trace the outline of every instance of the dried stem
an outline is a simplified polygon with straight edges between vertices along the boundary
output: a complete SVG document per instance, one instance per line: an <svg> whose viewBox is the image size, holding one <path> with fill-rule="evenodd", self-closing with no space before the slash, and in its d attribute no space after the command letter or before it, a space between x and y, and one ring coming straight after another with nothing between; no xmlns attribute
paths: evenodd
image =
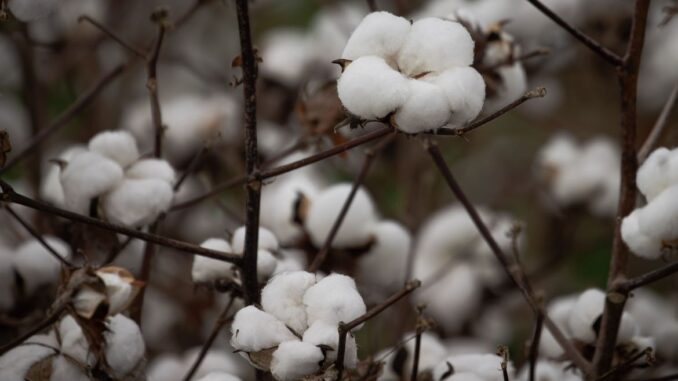
<svg viewBox="0 0 678 381"><path fill-rule="evenodd" d="M543 327L543 323L544 319L542 314L538 312L535 327L535 328L531 344L529 350L529 381L536 381L536 368L538 360L539 348Z"/></svg>
<svg viewBox="0 0 678 381"><path fill-rule="evenodd" d="M109 28L96 20L87 15L82 15L78 17L78 22L86 21L98 29L121 46L131 53L142 59L146 59L146 53L140 49L134 46L126 41L122 37L118 35Z"/></svg>
<svg viewBox="0 0 678 381"><path fill-rule="evenodd" d="M628 293L638 288L642 287L660 280L668 276L675 274L678 270L678 262L674 262L665 266L642 275L625 281L618 286L619 289L626 293Z"/></svg>
<svg viewBox="0 0 678 381"><path fill-rule="evenodd" d="M659 140L668 125L668 120L673 110L678 99L678 84L676 84L672 90L663 108L650 133L641 147L638 152L637 159L639 163L642 163L656 147Z"/></svg>
<svg viewBox="0 0 678 381"><path fill-rule="evenodd" d="M36 326L24 334L18 337L6 344L0 347L0 356L21 344L29 338L39 333L53 324L58 321L61 316L67 307L64 305L53 312L44 320Z"/></svg>
<svg viewBox="0 0 678 381"><path fill-rule="evenodd" d="M203 157L209 152L209 147L206 143L192 158L188 165L177 181L173 186L173 190L175 193L178 192L181 187L190 174L193 173L200 163Z"/></svg>
<svg viewBox="0 0 678 381"><path fill-rule="evenodd" d="M671 381L678 380L678 373L674 373L669 375L658 377L643 379L632 379L628 381Z"/></svg>

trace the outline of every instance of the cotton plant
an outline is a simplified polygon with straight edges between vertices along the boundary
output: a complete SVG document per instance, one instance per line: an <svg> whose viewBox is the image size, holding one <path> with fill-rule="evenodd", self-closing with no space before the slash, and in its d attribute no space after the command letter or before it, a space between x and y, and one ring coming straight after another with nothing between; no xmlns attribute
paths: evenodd
<svg viewBox="0 0 678 381"><path fill-rule="evenodd" d="M648 338L654 342L655 353L657 358L671 362L675 362L678 357L678 317L673 309L671 301L647 289L642 288L634 291L633 296L627 302L626 309L635 319L639 328L639 334L643 337Z"/></svg>
<svg viewBox="0 0 678 381"><path fill-rule="evenodd" d="M485 97L485 84L480 74L473 67L474 43L469 33L460 23L436 18L423 18L411 24L407 19L384 12L375 12L366 16L350 37L340 58L344 69L337 83L338 97L349 113L363 120L382 120L388 117L391 123L403 132L414 134L444 127L457 128L474 119L481 111Z"/></svg>
<svg viewBox="0 0 678 381"><path fill-rule="evenodd" d="M622 226L622 238L635 255L646 259L658 259L665 253L675 249L678 244L678 147L671 150L665 148L659 148L650 155L638 170L636 177L637 186L647 201L646 205L636 209L623 219Z"/></svg>
<svg viewBox="0 0 678 381"><path fill-rule="evenodd" d="M91 348L83 330L74 318L67 315L47 333L32 336L21 344L0 357L0 379L14 381L30 379L40 374L40 379L56 381L64 380L83 381L93 380L89 370L95 367L106 373L109 378L131 380L144 380L145 360L145 346L139 327L130 319L120 314L107 319L105 323L106 329L102 336L104 341L96 344L101 345L101 358L98 359Z"/></svg>
<svg viewBox="0 0 678 381"><path fill-rule="evenodd" d="M489 247L480 235L476 227L466 211L459 205L452 205L437 212L426 221L418 233L416 255L414 265L414 277L422 281L422 288L415 293L416 301L427 304L427 311L446 332L456 332L460 330L465 321L475 313L480 304L483 288L497 286L504 278L504 273ZM513 249L513 239L509 233L514 229L515 223L510 216L481 208L479 212L481 217L488 225L494 238L506 253ZM455 293L449 293L452 288Z"/></svg>
<svg viewBox="0 0 678 381"><path fill-rule="evenodd" d="M345 275L331 274L321 279L317 275L302 271L291 271L274 276L263 289L261 295L261 309L255 306L248 306L238 311L231 326L231 346L244 356L253 366L263 370L270 370L275 379L283 381L294 380L322 372L336 360L339 343L338 327L341 322L347 323L363 315L367 310L353 279ZM353 368L357 365L357 347L353 335L349 331L346 341L344 367Z"/></svg>
<svg viewBox="0 0 678 381"><path fill-rule="evenodd" d="M584 143L578 143L572 136L562 133L553 136L538 152L535 161L535 176L543 186L549 202L561 208L584 206L595 215L603 217L613 216L616 212L619 195L620 179L620 152L618 146L607 137L596 137Z"/></svg>

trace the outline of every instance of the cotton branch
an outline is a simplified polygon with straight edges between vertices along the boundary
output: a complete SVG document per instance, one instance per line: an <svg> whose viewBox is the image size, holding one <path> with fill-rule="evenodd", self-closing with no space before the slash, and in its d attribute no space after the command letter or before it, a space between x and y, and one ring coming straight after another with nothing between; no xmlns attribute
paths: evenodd
<svg viewBox="0 0 678 381"><path fill-rule="evenodd" d="M543 315L540 313L538 313L535 325L535 328L532 340L530 344L529 351L529 381L536 381L536 367L538 359L540 341L543 328Z"/></svg>
<svg viewBox="0 0 678 381"><path fill-rule="evenodd" d="M668 125L668 120L673 110L678 99L678 84L676 84L672 90L668 98L661 111L660 115L656 121L650 133L641 147L638 152L637 159L639 163L642 163L656 147L657 143Z"/></svg>
<svg viewBox="0 0 678 381"><path fill-rule="evenodd" d="M623 292L628 293L636 289L653 283L678 272L678 262L674 262L665 266L632 279L627 280L621 283L618 287Z"/></svg>

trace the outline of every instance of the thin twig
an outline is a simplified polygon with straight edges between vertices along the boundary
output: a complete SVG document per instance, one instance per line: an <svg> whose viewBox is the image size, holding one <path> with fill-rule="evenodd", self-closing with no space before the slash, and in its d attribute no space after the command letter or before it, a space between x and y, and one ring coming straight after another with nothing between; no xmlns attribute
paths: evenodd
<svg viewBox="0 0 678 381"><path fill-rule="evenodd" d="M95 27L128 51L142 59L146 59L146 53L140 49L128 43L125 39L118 35L109 28L96 20L87 15L82 15L78 17L78 22L86 21Z"/></svg>
<svg viewBox="0 0 678 381"><path fill-rule="evenodd" d="M180 188L191 173L193 173L200 163L202 158L206 155L209 150L209 146L206 144L193 156L188 165L173 187L173 190L175 193L179 191Z"/></svg>
<svg viewBox="0 0 678 381"><path fill-rule="evenodd" d="M664 376L656 377L644 379L632 379L628 381L673 381L678 380L678 373L674 373Z"/></svg>
<svg viewBox="0 0 678 381"><path fill-rule="evenodd" d="M619 285L619 289L623 290L628 293L638 288L648 285L678 272L678 262L674 262L665 266L634 278L632 278L624 282Z"/></svg>
<svg viewBox="0 0 678 381"><path fill-rule="evenodd" d="M539 348L543 326L543 315L540 313L538 313L535 325L535 328L531 344L529 350L529 381L536 381L536 372L537 364L538 360Z"/></svg>
<svg viewBox="0 0 678 381"><path fill-rule="evenodd" d="M672 90L667 100L662 109L660 114L647 138L638 152L638 162L642 163L656 147L657 143L668 125L668 121L678 99L678 82Z"/></svg>

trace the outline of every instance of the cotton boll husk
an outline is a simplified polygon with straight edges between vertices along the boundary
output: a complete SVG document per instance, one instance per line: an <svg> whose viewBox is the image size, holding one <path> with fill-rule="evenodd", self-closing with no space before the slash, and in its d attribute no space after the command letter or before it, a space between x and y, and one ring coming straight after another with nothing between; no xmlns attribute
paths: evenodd
<svg viewBox="0 0 678 381"><path fill-rule="evenodd" d="M366 298L378 302L402 288L406 271L408 255L411 247L411 235L402 225L394 221L386 220L373 225L370 230L374 238L374 243L366 254L359 258L356 278Z"/></svg>
<svg viewBox="0 0 678 381"><path fill-rule="evenodd" d="M678 238L678 185L675 185L662 192L643 208L638 210L638 226L641 233L659 238L665 241L672 241Z"/></svg>
<svg viewBox="0 0 678 381"><path fill-rule="evenodd" d="M308 215L304 223L313 244L318 248L323 245L352 189L352 183L341 183L328 188L315 197L308 211ZM361 187L357 191L340 227L337 232L332 243L332 248L346 248L362 246L369 242L370 236L368 226L377 219L374 203L368 193Z"/></svg>
<svg viewBox="0 0 678 381"><path fill-rule="evenodd" d="M59 6L59 0L10 0L7 5L12 14L20 21L27 22L38 20L46 17L56 11Z"/></svg>
<svg viewBox="0 0 678 381"><path fill-rule="evenodd" d="M138 160L139 156L139 152L137 147L135 138L128 131L103 131L91 138L88 144L88 150L95 152L117 162L122 167L126 167Z"/></svg>
<svg viewBox="0 0 678 381"><path fill-rule="evenodd" d="M0 379L10 381L20 381L25 380L25 375L32 365L54 354L54 350L49 347L38 345L20 345L5 353L0 358ZM45 340L46 335L35 335L26 340L28 343L35 342L41 342ZM58 345L55 339L53 345Z"/></svg>
<svg viewBox="0 0 678 381"><path fill-rule="evenodd" d="M44 176L40 186L40 197L45 201L57 206L63 206L65 202L64 192L60 180L60 175L62 170L60 166L54 163L49 163L46 169L46 175ZM74 156L86 151L86 148L82 146L75 146L67 149L59 155L59 159L69 162Z"/></svg>
<svg viewBox="0 0 678 381"><path fill-rule="evenodd" d="M227 281L235 278L236 274L236 269L232 263L202 256L194 256L191 275L193 282L200 283L210 283L219 280L223 280ZM210 238L202 243L200 246L208 249L230 253L232 252L231 245L225 240L217 238Z"/></svg>
<svg viewBox="0 0 678 381"><path fill-rule="evenodd" d="M279 246L278 240L272 232L264 228L259 228L258 237L258 249L263 250L276 251ZM234 231L231 241L233 252L237 254L242 254L244 251L246 233L246 229L243 225Z"/></svg>
<svg viewBox="0 0 678 381"><path fill-rule="evenodd" d="M448 121L448 127L453 128L462 126L476 118L482 109L485 98L485 83L482 77L476 70L471 67L456 67L444 71L436 76L430 76L431 81L442 89L452 113L451 117Z"/></svg>
<svg viewBox="0 0 678 381"><path fill-rule="evenodd" d="M120 314L111 317L108 321L108 330L104 334L107 343L106 347L105 356L108 364L118 378L122 378L133 371L143 360L145 353L145 345L138 325L132 320Z"/></svg>
<svg viewBox="0 0 678 381"><path fill-rule="evenodd" d="M316 276L311 273L303 271L295 271L281 274L274 276L263 289L261 293L261 303L264 311L274 316L300 335L307 329L307 318L303 298L305 293L316 281Z"/></svg>
<svg viewBox="0 0 678 381"><path fill-rule="evenodd" d="M638 188L644 194L648 201L652 200L667 188L678 183L678 149L670 150L662 147L657 149L651 153L638 170L636 178Z"/></svg>
<svg viewBox="0 0 678 381"><path fill-rule="evenodd" d="M535 380L544 381L582 381L583 379L575 369L569 366L569 364L545 360L539 360L536 365ZM529 381L529 376L530 372L529 365L525 365L516 378L521 381Z"/></svg>
<svg viewBox="0 0 678 381"><path fill-rule="evenodd" d="M162 180L171 185L174 184L176 177L175 171L167 161L160 159L142 159L130 166L125 173L125 177L135 179L155 179Z"/></svg>
<svg viewBox="0 0 678 381"><path fill-rule="evenodd" d="M486 101L484 111L489 114L498 110L523 96L527 90L527 80L525 71L521 63L514 63L513 65L507 66L501 66L496 70L500 78L498 87L495 94Z"/></svg>
<svg viewBox="0 0 678 381"><path fill-rule="evenodd" d="M366 56L377 56L387 59L394 59L404 42L411 28L410 22L404 18L383 11L368 14L353 32L347 42L343 52L341 58L353 60Z"/></svg>
<svg viewBox="0 0 678 381"><path fill-rule="evenodd" d="M30 294L37 290L37 288L43 285L54 284L59 280L61 263L36 239L25 242L15 249L14 258L14 267L18 274L21 276L26 294ZM63 258L70 259L70 249L66 243L55 237L48 236L41 237Z"/></svg>
<svg viewBox="0 0 678 381"><path fill-rule="evenodd" d="M108 315L115 315L126 309L136 296L140 287L132 284L134 280L131 274L127 270L112 268L103 268L97 271L96 275L102 280L106 287L106 294L109 306Z"/></svg>
<svg viewBox="0 0 678 381"><path fill-rule="evenodd" d="M197 381L242 381L240 378L225 372L212 372L201 378Z"/></svg>
<svg viewBox="0 0 678 381"><path fill-rule="evenodd" d="M252 306L247 306L236 313L234 320L231 326L231 344L235 349L247 352L253 352L274 347L285 341L291 341L298 340L296 336L280 321L273 316Z"/></svg>
<svg viewBox="0 0 678 381"><path fill-rule="evenodd" d="M320 348L312 344L299 341L289 341L280 344L278 348L273 354L271 365L271 372L276 379L280 381L289 381L298 380L319 370L320 364L324 357Z"/></svg>
<svg viewBox="0 0 678 381"><path fill-rule="evenodd" d="M621 234L624 241L634 254L640 257L652 260L660 258L662 254L662 244L661 239L655 236L650 236L640 231L639 220L639 213L641 209L637 209L623 219L621 227Z"/></svg>
<svg viewBox="0 0 678 381"><path fill-rule="evenodd" d="M366 307L362 298L358 292L354 281L350 277L339 274L332 274L320 280L314 285L309 288L304 295L303 302L306 307L308 325L311 325L317 321L323 321L327 323L336 324L343 322L347 323L363 315L366 311ZM360 329L359 325L356 329Z"/></svg>
<svg viewBox="0 0 678 381"><path fill-rule="evenodd" d="M409 96L409 80L400 73L389 66L383 58L375 56L364 56L355 60L347 66L337 82L337 88L338 96L345 108L354 115L370 120L382 118L402 106Z"/></svg>
<svg viewBox="0 0 678 381"><path fill-rule="evenodd" d="M64 194L64 203L65 207L72 211L82 214L87 214L90 204L90 200L96 197L100 196L116 187L123 180L123 172L121 167L116 162L97 153L87 151L76 154L66 165L60 174L60 181Z"/></svg>
<svg viewBox="0 0 678 381"><path fill-rule="evenodd" d="M162 180L154 179L135 179L127 178L102 198L102 206L105 216L110 222L127 226L136 227L146 226L154 221L162 213L168 210L171 205L174 193L171 185Z"/></svg>
<svg viewBox="0 0 678 381"><path fill-rule="evenodd" d="M459 23L438 18L425 18L414 22L397 56L397 65L403 72L410 76L415 76L428 72L440 72L451 68L468 66L473 64L474 42L467 30Z"/></svg>
<svg viewBox="0 0 678 381"><path fill-rule="evenodd" d="M394 120L398 129L407 133L414 134L430 130L436 129L445 125L450 118L450 108L446 100L443 90L438 86L432 83L416 79L412 79L408 81L409 85L408 97L396 113Z"/></svg>
<svg viewBox="0 0 678 381"><path fill-rule="evenodd" d="M288 28L281 28L273 30L265 35L262 42L261 56L263 60L260 66L261 74L267 77L273 78L290 87L297 87L302 81L307 68L312 58L311 55L313 53L309 39L302 31Z"/></svg>
<svg viewBox="0 0 678 381"><path fill-rule="evenodd" d="M501 364L503 360L500 356L492 354L467 354L465 355L451 356L439 363L435 368L433 372L433 380L439 380L448 370L448 361L452 366L456 373L471 373L486 381L503 381L503 376L501 368ZM514 374L513 364L509 361L507 365L507 370L510 377Z"/></svg>

